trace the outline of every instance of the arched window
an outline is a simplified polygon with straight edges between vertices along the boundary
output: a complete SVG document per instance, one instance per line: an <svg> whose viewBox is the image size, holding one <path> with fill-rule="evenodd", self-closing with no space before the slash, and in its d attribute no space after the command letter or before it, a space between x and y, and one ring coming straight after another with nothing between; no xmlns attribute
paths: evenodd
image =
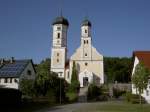
<svg viewBox="0 0 150 112"><path fill-rule="evenodd" d="M88 45L88 40L86 42Z"/></svg>
<svg viewBox="0 0 150 112"><path fill-rule="evenodd" d="M85 56L87 56L87 53L85 53Z"/></svg>
<svg viewBox="0 0 150 112"><path fill-rule="evenodd" d="M57 53L57 56L59 56L59 53Z"/></svg>
<svg viewBox="0 0 150 112"><path fill-rule="evenodd" d="M60 38L60 33L57 33L57 38Z"/></svg>
<svg viewBox="0 0 150 112"><path fill-rule="evenodd" d="M85 28L85 33L87 33L87 30Z"/></svg>
<svg viewBox="0 0 150 112"><path fill-rule="evenodd" d="M57 27L57 30L61 30L61 27Z"/></svg>
<svg viewBox="0 0 150 112"><path fill-rule="evenodd" d="M88 66L88 63L86 61L85 66Z"/></svg>
<svg viewBox="0 0 150 112"><path fill-rule="evenodd" d="M59 61L59 59L57 59L57 64Z"/></svg>

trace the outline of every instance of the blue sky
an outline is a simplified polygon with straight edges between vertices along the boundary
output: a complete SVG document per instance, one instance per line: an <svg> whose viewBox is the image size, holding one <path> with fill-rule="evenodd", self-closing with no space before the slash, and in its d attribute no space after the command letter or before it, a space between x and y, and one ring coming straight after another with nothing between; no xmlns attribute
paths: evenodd
<svg viewBox="0 0 150 112"><path fill-rule="evenodd" d="M78 48L80 44L80 31L81 23L85 16L87 15L92 24L92 36L93 46L95 46L99 52L105 56L120 57L131 57L134 50L150 50L150 0L62 0L62 5L60 0L0 0L0 58L11 57L13 56L17 59L32 58L35 63L39 63L43 58L50 57L52 34L52 28L51 24L54 18L60 15L60 6L62 6L63 11L63 15L67 18L70 24L68 31L68 57L72 55L76 48Z"/></svg>

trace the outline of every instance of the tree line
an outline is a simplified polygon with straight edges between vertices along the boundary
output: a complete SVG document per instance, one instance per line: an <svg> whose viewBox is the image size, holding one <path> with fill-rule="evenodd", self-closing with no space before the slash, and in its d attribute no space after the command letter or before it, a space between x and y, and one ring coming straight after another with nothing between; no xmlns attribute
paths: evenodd
<svg viewBox="0 0 150 112"><path fill-rule="evenodd" d="M132 64L132 58L125 57L121 58L117 57L104 57L104 73L106 77L107 83L115 83L117 81L119 83L127 83L131 82L131 78L132 66L133 62Z"/></svg>
<svg viewBox="0 0 150 112"><path fill-rule="evenodd" d="M64 79L60 79L57 75L56 73L50 72L50 61L52 61L48 58L44 60L39 64L35 65L35 67L37 74L35 81L29 80L23 80L22 79L20 87L21 85L23 95L28 96L39 98L40 97L44 97L49 98L51 102L60 102L60 97L61 97L61 101L63 102L68 101L76 101L78 96L79 88L80 85L78 79L75 61L73 64L72 76L71 80L71 84L68 84ZM107 80L106 82L110 83L114 83L115 81L119 82L126 83L131 81L131 66L132 62L131 58L118 58L108 57L104 57L104 70L106 77L107 75ZM60 95L60 91L61 92L61 96Z"/></svg>

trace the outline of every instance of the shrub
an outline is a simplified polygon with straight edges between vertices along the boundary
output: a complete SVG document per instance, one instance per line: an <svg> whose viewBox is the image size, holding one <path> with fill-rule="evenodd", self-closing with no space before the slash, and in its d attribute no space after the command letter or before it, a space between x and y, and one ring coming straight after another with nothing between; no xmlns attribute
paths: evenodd
<svg viewBox="0 0 150 112"><path fill-rule="evenodd" d="M125 96L125 100L128 102L131 102L132 93L130 92L126 92L124 96Z"/></svg>
<svg viewBox="0 0 150 112"><path fill-rule="evenodd" d="M113 95L115 98L119 98L121 96L126 92L121 90L120 90L116 88L113 88Z"/></svg>
<svg viewBox="0 0 150 112"><path fill-rule="evenodd" d="M35 92L34 89L35 91L34 86L34 80L28 79L22 79L20 82L20 89L23 95L29 97L35 96L34 95Z"/></svg>
<svg viewBox="0 0 150 112"><path fill-rule="evenodd" d="M73 102L77 101L78 97L77 93L73 92L67 92L66 95L69 101L69 102Z"/></svg>
<svg viewBox="0 0 150 112"><path fill-rule="evenodd" d="M140 103L139 96L138 94L133 94L130 92L126 92L125 97L125 98L127 102L132 102L130 103L136 104ZM143 96L142 98L142 103L146 103L145 99L144 98Z"/></svg>
<svg viewBox="0 0 150 112"><path fill-rule="evenodd" d="M135 104L139 103L138 104L140 103L139 96L138 94L132 94L131 97L131 103ZM141 96L141 103L145 103L145 99Z"/></svg>
<svg viewBox="0 0 150 112"><path fill-rule="evenodd" d="M101 94L101 88L97 86L94 84L90 84L88 89L88 93L87 98L89 100L97 100L98 98Z"/></svg>

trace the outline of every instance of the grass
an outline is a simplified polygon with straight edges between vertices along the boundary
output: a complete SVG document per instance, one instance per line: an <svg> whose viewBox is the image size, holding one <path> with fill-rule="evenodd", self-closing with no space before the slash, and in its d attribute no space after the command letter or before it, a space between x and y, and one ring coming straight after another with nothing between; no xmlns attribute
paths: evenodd
<svg viewBox="0 0 150 112"><path fill-rule="evenodd" d="M90 105L85 107L87 108L83 107L85 108L81 108L78 110L73 112L150 112L150 105L148 104L143 104L142 107L138 104L133 104L122 102L103 102L101 103L91 103L87 105Z"/></svg>
<svg viewBox="0 0 150 112"><path fill-rule="evenodd" d="M106 102L102 102L88 103L84 103L78 104L81 106L77 107L72 107L76 109L72 109L75 111L70 111L73 112L150 112L150 104L143 104L142 107L138 104L132 104L124 102L118 101L110 101ZM34 112L38 110L43 110L43 112L47 110L47 109L51 109L50 108L55 105L53 105L46 102L31 102L33 103L24 104L20 106L13 108L11 106L11 108L7 106L7 107L4 108L7 110L3 111L1 107L0 110L0 112L2 111L3 112L7 112L5 111L10 112ZM71 109L73 108L69 105L69 108Z"/></svg>

